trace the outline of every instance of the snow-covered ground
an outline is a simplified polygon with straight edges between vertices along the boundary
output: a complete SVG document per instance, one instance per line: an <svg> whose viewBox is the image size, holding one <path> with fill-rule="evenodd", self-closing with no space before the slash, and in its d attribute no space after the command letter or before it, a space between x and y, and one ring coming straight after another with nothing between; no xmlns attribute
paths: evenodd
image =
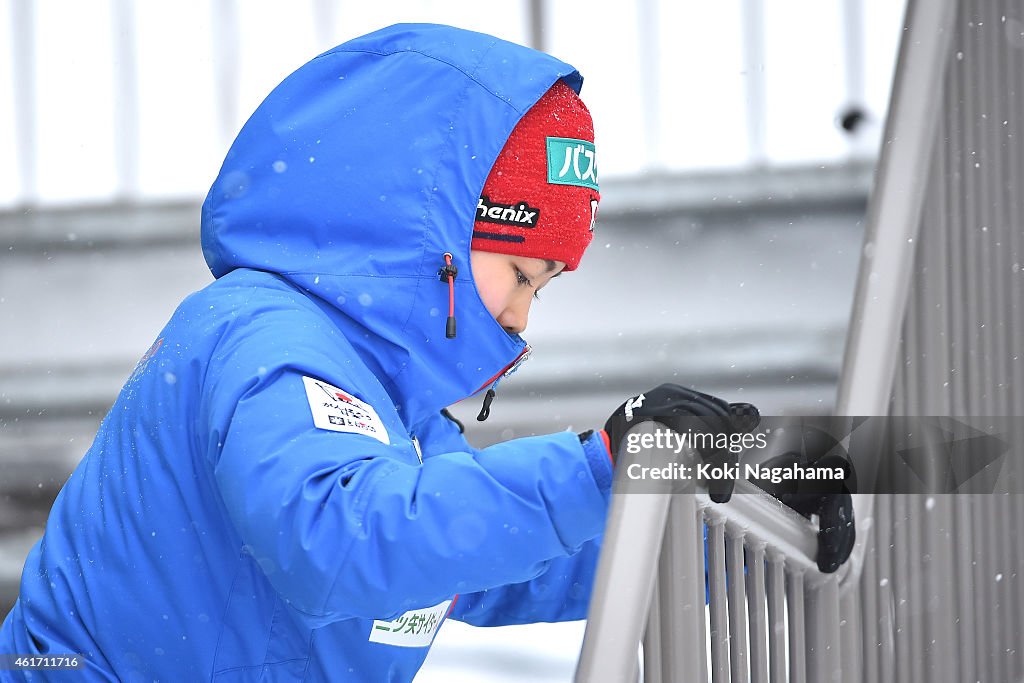
<svg viewBox="0 0 1024 683"><path fill-rule="evenodd" d="M585 621L551 624L547 623L505 627L479 628L449 620L440 630L424 665L416 679L417 683L523 683L568 683L572 680L584 633Z"/></svg>

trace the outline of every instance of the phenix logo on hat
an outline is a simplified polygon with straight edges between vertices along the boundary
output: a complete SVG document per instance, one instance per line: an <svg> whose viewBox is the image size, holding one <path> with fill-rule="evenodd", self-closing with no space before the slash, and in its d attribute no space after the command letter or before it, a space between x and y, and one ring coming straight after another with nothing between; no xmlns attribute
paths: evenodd
<svg viewBox="0 0 1024 683"><path fill-rule="evenodd" d="M513 130L490 172L477 205L472 244L473 249L498 253L547 259L564 262L567 270L575 270L592 238L597 206L600 198L591 114L575 91L560 79L527 112Z"/></svg>

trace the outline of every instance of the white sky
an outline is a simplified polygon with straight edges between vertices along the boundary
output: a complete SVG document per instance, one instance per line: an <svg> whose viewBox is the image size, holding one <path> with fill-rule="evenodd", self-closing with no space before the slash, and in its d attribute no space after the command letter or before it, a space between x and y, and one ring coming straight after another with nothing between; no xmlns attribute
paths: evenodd
<svg viewBox="0 0 1024 683"><path fill-rule="evenodd" d="M744 60L743 7L762 3L765 57L755 67L764 80L764 111L755 113L764 129L764 161L771 164L836 163L853 156L872 156L877 147L903 11L899 0L723 0L719 2L547 0L547 51L577 66L585 76L584 98L594 115L604 177L661 169L675 171L742 167L755 161L747 103L749 78ZM214 177L233 134L270 89L295 68L319 52L352 37L398 21L434 21L485 31L520 43L527 40L525 0L486 4L471 0L394 0L372 3L254 0L226 4L217 0L184 0L173 3L136 2L131 36L135 46L128 65L137 85L137 173L130 179L141 197L202 197ZM118 192L116 142L132 141L131 122L118 119L133 101L115 86L114 0L52 0L32 4L35 15L35 196L42 204L109 200ZM19 172L16 140L28 140L28 131L15 126L15 108L29 100L15 88L13 0L0 2L0 110L0 208L24 200L27 184ZM848 100L842 7L858 1L864 12L864 101L875 122L857 139L850 140L833 122ZM215 34L215 12L230 13L237 15L238 53L231 52L231 32ZM224 61L236 65L224 92L217 92L215 68Z"/></svg>

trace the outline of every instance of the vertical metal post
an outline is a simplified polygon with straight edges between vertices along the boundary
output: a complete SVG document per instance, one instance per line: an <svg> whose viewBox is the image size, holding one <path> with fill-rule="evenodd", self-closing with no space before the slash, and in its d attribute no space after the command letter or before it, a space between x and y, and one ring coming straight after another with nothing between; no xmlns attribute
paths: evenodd
<svg viewBox="0 0 1024 683"><path fill-rule="evenodd" d="M750 679L752 683L768 683L768 639L766 609L765 548L764 543L756 542L746 548L746 575L748 607L750 618Z"/></svg>
<svg viewBox="0 0 1024 683"><path fill-rule="evenodd" d="M975 631L972 635L977 657L977 678L983 681L993 680L993 665L990 649L992 643L991 630L991 614L988 608L988 593L990 588L991 578L988 559L985 555L985 538L988 519L985 503L986 494L967 494L971 501L973 509L973 528L971 532L972 559L971 568L974 580L973 586L974 590L973 600L977 608L976 614Z"/></svg>
<svg viewBox="0 0 1024 683"><path fill-rule="evenodd" d="M241 37L240 35L239 0L213 0L211 5L212 13L212 57L214 73L214 89L213 99L218 122L218 132L223 147L227 148L234 138L240 123L238 114L240 90Z"/></svg>
<svg viewBox="0 0 1024 683"><path fill-rule="evenodd" d="M662 615L662 603L664 598L661 594L660 587L662 582L656 581L652 588L652 597L642 644L644 683L670 683L671 679L667 679L662 676L662 664L667 652L672 649L673 644L667 634L663 632L661 627ZM659 568L658 577L662 578L662 572ZM670 530L666 528L666 534ZM671 609L670 604L667 609Z"/></svg>
<svg viewBox="0 0 1024 683"><path fill-rule="evenodd" d="M26 204L35 203L38 193L38 170L36 161L38 150L38 129L36 124L37 98L36 84L37 80L35 52L36 48L36 37L35 4L32 0L12 0L10 8L11 12L10 40L12 65L14 116L15 127L18 133L15 137L16 158L22 201Z"/></svg>
<svg viewBox="0 0 1024 683"><path fill-rule="evenodd" d="M844 64L847 98L850 104L863 105L865 100L864 50L865 46L864 33L864 13L863 0L843 0L842 4L840 34L843 42Z"/></svg>
<svg viewBox="0 0 1024 683"><path fill-rule="evenodd" d="M877 563L877 556L880 551L877 540L869 548L865 557L861 579L857 587L862 617L861 623L862 633L861 641L863 646L863 679L870 681L881 680L879 664L879 653L881 646L878 605L879 578ZM843 655L845 661L851 653L844 648ZM875 520L870 521L872 526Z"/></svg>
<svg viewBox="0 0 1024 683"><path fill-rule="evenodd" d="M114 108L114 151L116 175L116 194L120 200L135 200L139 193L139 161L140 139L139 87L137 67L138 57L136 48L135 5L134 0L115 0L112 9L114 54L113 59L115 97Z"/></svg>
<svg viewBox="0 0 1024 683"><path fill-rule="evenodd" d="M876 541L875 545L878 550L876 558L878 580L875 589L875 594L877 602L879 642L879 683L896 683L897 622L893 584L895 579L892 559L894 544L892 502L894 495L876 496L873 523Z"/></svg>
<svg viewBox="0 0 1024 683"><path fill-rule="evenodd" d="M640 133L643 137L646 164L648 168L657 170L664 166L661 151L662 141L661 80L660 27L658 5L658 0L639 0L636 4L637 10L640 58L640 73L639 73L643 123Z"/></svg>
<svg viewBox="0 0 1024 683"><path fill-rule="evenodd" d="M630 680L635 673L638 647L647 619L670 496L670 494L614 494L603 543L619 552L602 554L599 562L582 650L575 677L577 683L608 680Z"/></svg>
<svg viewBox="0 0 1024 683"><path fill-rule="evenodd" d="M973 496L957 494L954 498L954 521L955 537L967 545L966 551L958 552L956 556L956 606L959 619L958 638L961 645L958 650L959 681L970 680L977 680L977 652L973 644L976 630L972 553L970 540L973 534Z"/></svg>
<svg viewBox="0 0 1024 683"><path fill-rule="evenodd" d="M708 601L707 568L707 553L706 538L707 530L703 510L697 510L695 516L690 520L693 530L693 536L696 540L698 551L694 555L693 575L700 578L692 587L694 604L706 606ZM699 619L699 627L697 631L698 641L699 681L709 681L710 653L710 646L708 635L710 625L708 621L709 616L707 608L701 608Z"/></svg>
<svg viewBox="0 0 1024 683"><path fill-rule="evenodd" d="M1019 226L1024 224L1024 206L1019 189L1024 183L1024 154L1020 153L1021 141L1024 137L1024 89L1018 86L1008 92L1007 114L1002 123L1005 141L1014 140L1016 153L1006 154L1006 179L1004 199L1007 205L1007 226ZM1007 43L1012 47L1006 73L1006 83L1019 84L1024 80L1024 16L1014 16L1014 11L1019 8L1018 0L1003 0L1001 14L1009 25L1004 25ZM1008 319L1010 325L1009 338L1018 340L1024 339L1024 287L1011 287L1009 292ZM1008 248L1012 259L1010 271L1013 277L1024 277L1024 234L1019 230L1009 230ZM1011 385L1009 415L1024 415L1024 382L1014 381ZM1022 362L1020 356L1014 355L1014 363ZM1024 670L1024 652L1019 663Z"/></svg>
<svg viewBox="0 0 1024 683"><path fill-rule="evenodd" d="M838 581L835 576L830 576L819 583L805 587L805 599L807 638L807 679L819 683L841 683L843 674L840 664L840 630Z"/></svg>
<svg viewBox="0 0 1024 683"><path fill-rule="evenodd" d="M906 568L902 575L906 581L904 594L907 600L908 632L907 648L905 658L909 660L911 676L907 683L925 683L922 675L926 656L924 636L926 611L922 588L925 582L925 575L934 568L925 564L921 540L921 513L924 507L922 500L924 496L915 494L906 497L906 510L907 516L904 527L907 539L906 552L898 555L898 561Z"/></svg>
<svg viewBox="0 0 1024 683"><path fill-rule="evenodd" d="M338 22L338 10L340 4L338 0L312 0L311 14L315 39L320 50L328 50L338 42L336 33Z"/></svg>
<svg viewBox="0 0 1024 683"><path fill-rule="evenodd" d="M1011 546L1013 552L1011 562L1013 567L1012 576L1010 608L1015 617L1012 633L1020 634L1024 632L1024 544L1014 542ZM1010 495L1013 512L1012 517L1014 521L1013 534L1019 537L1024 533L1024 494L1015 493ZM1020 679L1024 674L1024 644L1018 640L1014 645L1015 676Z"/></svg>
<svg viewBox="0 0 1024 683"><path fill-rule="evenodd" d="M894 606L894 623L896 680L902 683L911 681L911 661L913 653L910 647L911 632L915 627L909 610L919 608L910 602L910 583L909 564L904 557L904 553L909 554L907 495L892 495L892 512L893 544L889 553L892 560L890 587Z"/></svg>
<svg viewBox="0 0 1024 683"><path fill-rule="evenodd" d="M649 678L654 670L645 653L645 682L663 680L668 683L686 679L701 669L695 664L706 660L705 631L705 587L703 565L703 538L697 523L698 515L695 495L675 494L672 499L660 561L657 604L660 609L661 663L655 663L660 678Z"/></svg>
<svg viewBox="0 0 1024 683"><path fill-rule="evenodd" d="M805 624L804 579L802 571L791 571L786 574L786 589L788 608L789 638L789 661L790 683L807 683L807 663L808 655Z"/></svg>
<svg viewBox="0 0 1024 683"><path fill-rule="evenodd" d="M926 497L923 518L928 522L925 526L922 551L927 560L923 577L926 648L928 655L924 678L931 683L955 683L959 681L957 667L960 645L956 632L956 617L962 616L958 609L954 579L956 572L955 560L959 552L953 524L953 496L942 495Z"/></svg>
<svg viewBox="0 0 1024 683"><path fill-rule="evenodd" d="M1020 645L1020 639L1015 635L1020 632L1014 630L1012 594L1010 588L1014 567L1011 563L1011 552L1009 539L1014 538L1012 512L1009 494L1001 493L991 495L995 509L994 530L995 546L992 550L997 560L997 573L994 578L996 594L996 603L999 619L998 628L1002 635L1002 648L1000 652L1000 658L1002 662L1002 674L1009 680L1017 680L1014 663L1015 651Z"/></svg>
<svg viewBox="0 0 1024 683"><path fill-rule="evenodd" d="M729 634L731 673L731 683L744 683L749 680L748 647L748 633L744 571L744 539L742 530L731 524L726 524L726 568L728 601Z"/></svg>
<svg viewBox="0 0 1024 683"><path fill-rule="evenodd" d="M746 108L746 122L750 163L754 165L764 164L767 158L767 144L766 117L767 103L765 69L764 0L743 0L741 7L744 81Z"/></svg>
<svg viewBox="0 0 1024 683"><path fill-rule="evenodd" d="M528 9L529 46L537 50L543 52L547 51L545 26L546 28L546 4L545 0L529 0Z"/></svg>
<svg viewBox="0 0 1024 683"><path fill-rule="evenodd" d="M768 646L770 654L770 683L787 683L785 652L786 643L785 624L785 572L784 559L781 554L773 552L768 554L768 560L766 570L768 618L769 627L768 638Z"/></svg>
<svg viewBox="0 0 1024 683"><path fill-rule="evenodd" d="M865 676L865 647L863 639L864 632L862 615L864 602L861 593L857 590L851 589L843 593L841 588L839 603L839 613L840 617L839 626L839 660L842 671L842 680L854 683L874 679L872 674ZM870 601L873 606L874 598L873 594ZM855 586L860 588L860 581Z"/></svg>
<svg viewBox="0 0 1024 683"><path fill-rule="evenodd" d="M729 683L729 668L727 596L724 527L724 522L720 520L713 520L708 523L707 532L707 549L711 648L711 664L712 682L717 683Z"/></svg>
<svg viewBox="0 0 1024 683"><path fill-rule="evenodd" d="M313 23L313 36L316 41L317 50L327 50L333 47L337 43L338 11L340 4L337 0L311 0L309 15Z"/></svg>
<svg viewBox="0 0 1024 683"><path fill-rule="evenodd" d="M637 649L647 623L671 497L667 481L662 493L613 493L603 544L614 552L602 552L598 565L582 649L575 676L576 683L612 680L630 681L637 676ZM623 466L631 462L653 461L652 451L648 449L636 455L619 452L619 461ZM652 433L654 424L646 423L637 428L638 433ZM621 479L626 466L617 469L617 476ZM621 482L616 481L615 491Z"/></svg>

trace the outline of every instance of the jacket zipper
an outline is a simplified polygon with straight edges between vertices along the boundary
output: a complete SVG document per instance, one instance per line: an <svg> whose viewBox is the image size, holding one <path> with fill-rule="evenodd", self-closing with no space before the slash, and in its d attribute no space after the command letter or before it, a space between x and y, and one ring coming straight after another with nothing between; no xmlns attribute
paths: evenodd
<svg viewBox="0 0 1024 683"><path fill-rule="evenodd" d="M532 353L532 348L528 344L515 360L498 373L486 383L482 386L490 385L485 395L481 409L477 417L477 421L484 421L489 417L491 404L496 396L496 388L501 380L513 374L529 358Z"/></svg>

